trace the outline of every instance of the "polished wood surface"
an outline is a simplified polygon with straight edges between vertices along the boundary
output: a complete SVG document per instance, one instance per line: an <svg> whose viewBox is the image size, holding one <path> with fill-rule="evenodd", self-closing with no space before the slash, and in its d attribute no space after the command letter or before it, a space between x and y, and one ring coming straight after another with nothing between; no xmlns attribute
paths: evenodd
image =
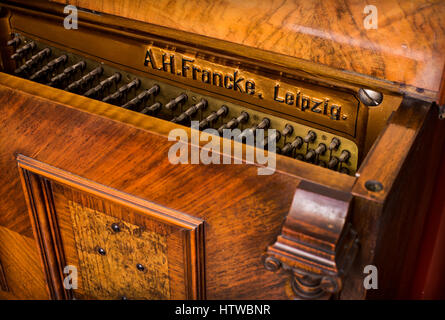
<svg viewBox="0 0 445 320"><path fill-rule="evenodd" d="M295 176L277 172L271 176L258 176L255 165L218 166L214 165L172 165L166 156L171 143L164 136L120 122L79 110L64 104L52 102L45 98L38 98L19 90L22 86L6 80L0 91L1 106L9 105L1 117L2 156L0 167L9 174L1 176L3 189L2 208L8 208L7 215L1 215L1 225L32 235L31 227L26 211L26 203L21 189L16 157L19 152L53 166L101 184L205 220L207 225L206 232L206 284L207 298L287 298L280 284L286 280L285 275L271 275L262 265L261 256L267 245L273 241L279 231L281 223L292 200L292 195L299 181ZM44 90L62 98L59 90L39 86L38 91ZM150 123L135 113L128 113L123 117L134 116L142 122ZM96 102L114 113L119 108ZM27 259L15 268L22 268L30 263L39 264ZM81 98L85 102L86 98L70 94L67 102ZM335 174L341 179L351 182L353 178L340 174ZM24 220L18 229L15 221L19 219ZM17 90L4 86L6 82ZM157 122L157 127L163 127L162 123ZM16 80L23 84L24 80Z"/></svg>
<svg viewBox="0 0 445 320"><path fill-rule="evenodd" d="M45 267L48 289L54 299L78 298L101 299L120 299L124 297L128 299L205 299L204 275L203 234L203 221L95 183L19 154L17 159L20 169L24 189L27 199L30 217ZM67 265L78 267L79 284L77 291L64 290L64 279L67 275L64 270ZM118 231L113 230L112 224L117 224ZM137 267L138 263L144 267L140 271Z"/></svg>
<svg viewBox="0 0 445 320"><path fill-rule="evenodd" d="M363 13L368 1L304 1L263 1L259 0L244 2L226 0L215 2L209 2L200 0L167 2L122 0L118 1L54 0L54 2L67 3L99 12L107 13L171 28L298 58L327 66L393 82L403 86L414 86L419 91L426 90L434 92L439 100L438 92L445 65L445 24L443 20L445 13L445 3L439 0L431 1L420 0L414 1L379 0L372 3L378 10L378 29L365 30L364 21L367 15Z"/></svg>
<svg viewBox="0 0 445 320"><path fill-rule="evenodd" d="M424 217L423 203L429 199L432 190L419 184L406 183L411 177L432 179L438 162L433 144L442 142L440 133L435 139L437 111L424 103L407 100L392 118L360 169L360 177L351 177L305 163L278 156L277 162L278 170L272 176L257 176L256 165L171 165L166 155L171 144L166 137L173 124L79 96L0 73L0 104L6 107L1 114L1 148L2 188L1 206L9 209L0 216L0 225L11 233L32 240L33 234L17 167L17 155L21 154L68 173L104 186L175 210L205 221L205 246L206 298L244 298L295 298L290 287L287 272L283 270L273 273L265 269L261 258L269 245L275 242L289 212L294 195L302 180L315 182L331 192L340 191L354 196L350 216L353 229L357 231L361 249L338 297L345 299L354 298L404 296L393 288L393 282L386 276L379 284L383 290L373 293L363 289L363 266L375 263L381 268L395 271L393 261L387 258L396 254L408 260L417 253L416 245L405 241L406 238L418 239L420 233L413 226L422 225ZM20 285L8 280L8 261L12 261L4 251L0 251L0 256L12 294L22 294ZM39 254L34 244L20 262L12 262L17 271L32 262ZM382 193L371 194L363 186L368 179L381 180L384 186ZM32 297L47 297L49 290L35 282ZM420 166L412 166L423 158L428 159L427 172ZM18 240L2 236L2 243L8 244ZM413 224L397 224L397 220L408 220ZM42 269L36 268L34 272L43 278ZM392 242L391 250L383 250L383 246ZM317 221L317 212L313 212L313 221ZM322 222L319 228L327 228Z"/></svg>
<svg viewBox="0 0 445 320"><path fill-rule="evenodd" d="M74 297L62 287L62 269L68 263L80 266L82 289L75 298L114 298L123 295L129 281L152 283L154 295L144 296L137 292L129 297L150 298L289 299L313 297L310 291L322 289L329 294L315 294L317 298L361 299L366 298L404 298L409 296L428 206L440 160L440 151L445 139L444 128L438 122L437 108L429 102L405 97L400 107L386 108L380 127L372 131L371 147L355 176L349 176L278 155L276 172L270 176L257 176L257 164L225 165L172 165L166 156L172 143L166 137L177 125L87 98L0 73L0 171L5 173L0 176L0 262L4 272L0 298L43 298L64 299ZM392 10L380 10L379 29L391 35L403 29L403 36L374 39L367 31L359 32L359 18L353 18L356 28L344 27L360 4L324 2L318 6L302 2L258 5L259 10L249 14L251 28L246 31L242 22L229 20L236 16L232 8L246 8L250 5L219 2L212 7L195 2L182 5L188 10L176 11L181 2L170 5L172 16L181 26L177 32L164 15L164 24L151 17L164 5L147 7L141 2L99 2L98 10L140 20L128 20L82 12L81 18L90 16L85 25L96 23L99 35L114 29L112 40L121 39L127 33L136 46L147 34L168 43L175 31L184 36L183 47L206 51L224 57L241 48L240 55L230 57L248 63L268 63L270 67L295 68L297 73L306 73L304 61L312 64L310 77L316 75L326 86L334 77L339 89L350 90L361 84L383 84L380 88L412 94L429 101L438 99L443 61L443 41L441 19L418 22L442 11L444 6L434 1L423 7L421 2L396 5L407 17L399 18L393 4L376 4ZM105 282L98 284L94 278L104 277L105 269L141 260L134 246L122 247L103 238L111 229L105 228L115 219L131 230L147 230L153 233L131 244L141 247L163 242L168 234L167 248L156 257L168 257L168 284L162 281L167 271L155 279L119 277L119 289ZM48 19L48 31L54 21L60 22L62 15L39 11L43 2L7 1L20 3L10 21L16 26L32 29L32 21ZM221 17L239 27L218 36L205 29L208 23L195 22L196 31L187 29L177 15L198 7L187 19L187 23L205 15L199 10L206 8L210 16L219 7ZM301 9L324 10L327 5L337 9L332 18L336 23L326 26L302 19L297 24L287 22L303 15ZM363 267L372 264L379 268L379 290L365 290L363 286ZM290 40L308 44L310 55L304 56L298 46L283 46L280 30L293 30L295 36ZM112 262L90 255L99 241L116 251ZM435 41L427 41L425 34L433 29ZM278 9L266 18L258 16L272 8ZM287 17L280 17L281 10L291 8ZM29 277L34 277L28 288L22 287ZM233 142L231 148L251 148ZM271 30L276 31L268 39L261 39ZM78 6L89 6L91 2L78 1ZM361 248L355 256L356 239ZM404 25L409 20L413 30ZM261 31L255 38L255 27ZM144 210L150 206L160 210ZM336 68L333 74L326 68ZM153 34L147 31L153 25Z"/></svg>

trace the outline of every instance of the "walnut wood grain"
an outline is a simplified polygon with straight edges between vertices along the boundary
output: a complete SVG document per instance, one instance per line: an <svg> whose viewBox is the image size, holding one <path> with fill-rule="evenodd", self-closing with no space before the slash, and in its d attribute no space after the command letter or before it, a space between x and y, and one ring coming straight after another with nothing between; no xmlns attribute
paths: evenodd
<svg viewBox="0 0 445 320"><path fill-rule="evenodd" d="M199 0L167 2L122 0L118 1L60 0L53 0L53 2L67 3L92 10L146 22L166 27L277 53L340 69L390 81L399 84L435 92L438 100L439 87L445 64L445 25L443 19L445 15L445 5L443 1L413 1L381 0L372 2L378 9L378 30L365 30L364 21L366 16L363 12L366 5L371 4L366 1L278 1L251 1L243 3L226 0L215 2L207 2Z"/></svg>
<svg viewBox="0 0 445 320"><path fill-rule="evenodd" d="M286 275L271 274L262 267L261 256L265 249L276 237L292 200L292 195L298 183L295 172L288 174L277 172L272 176L258 176L256 166L250 165L219 166L191 165L171 165L166 155L171 144L162 134L152 132L156 129L168 131L167 124L148 117L140 117L133 113L120 113L121 109L98 102L81 103L85 105L105 107L106 112L117 115L122 119L136 116L133 120L149 128L143 129L101 116L93 115L93 109L87 112L66 105L80 97L73 95L60 95L61 91L41 86L39 91L47 91L65 100L65 104L51 102L46 98L28 95L21 91L2 86L0 90L0 100L8 99L7 108L2 115L1 137L2 149L1 166L11 172L0 177L8 187L10 198L2 197L11 220L26 216L26 205L16 169L16 155L20 153L31 156L40 161L101 184L182 212L206 221L206 275L206 298L287 298L281 284L286 281ZM351 188L354 178L339 174L339 184ZM313 179L330 180L306 164L301 172L308 170L314 173ZM7 82L17 88L24 88L19 83L35 88L35 84L17 79L18 83ZM25 224L21 229L31 228L28 220L23 218ZM2 224L12 226L2 215ZM253 274L256 280L252 284Z"/></svg>

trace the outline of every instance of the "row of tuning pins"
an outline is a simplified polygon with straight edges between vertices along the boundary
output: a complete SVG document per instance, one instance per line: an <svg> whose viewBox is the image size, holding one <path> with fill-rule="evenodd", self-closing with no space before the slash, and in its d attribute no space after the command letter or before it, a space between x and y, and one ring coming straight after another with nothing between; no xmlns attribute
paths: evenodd
<svg viewBox="0 0 445 320"><path fill-rule="evenodd" d="M129 94L139 89L141 82L139 79L135 79L125 84L118 86L122 79L121 74L117 72L103 79L104 70L100 65L84 75L87 65L85 61L80 61L66 67L69 59L67 55L61 55L52 59L52 53L50 48L44 48L36 53L37 45L33 41L26 43L19 48L22 41L19 37L9 40L8 45L14 48L15 52L11 55L11 59L15 60L18 67L14 70L14 74L30 80L44 84L105 102L122 106L127 107L131 105L126 100ZM144 91L132 99L131 103L136 104L159 92L159 86Z"/></svg>
<svg viewBox="0 0 445 320"><path fill-rule="evenodd" d="M339 149L341 143L339 139L335 137L333 137L328 147L325 143L320 143L314 148L310 148L308 145L316 140L317 136L315 132L310 129L305 137L298 136L291 142L285 143L279 153L304 161L320 165L321 166L344 173L349 174L349 169L342 165L347 164L351 157L351 153L347 150L342 150L338 157L333 155L333 152ZM324 156L329 151L329 159L327 162L320 160L320 156ZM305 154L297 153L297 150L301 150L305 144L306 146Z"/></svg>

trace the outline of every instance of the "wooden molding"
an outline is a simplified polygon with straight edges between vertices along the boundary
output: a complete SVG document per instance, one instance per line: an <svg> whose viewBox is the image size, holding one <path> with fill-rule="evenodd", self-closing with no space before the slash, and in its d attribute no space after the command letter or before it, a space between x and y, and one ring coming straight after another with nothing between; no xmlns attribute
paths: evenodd
<svg viewBox="0 0 445 320"><path fill-rule="evenodd" d="M185 299L205 299L204 256L204 233L202 220L177 212L150 202L88 180L22 155L18 155L17 160L34 233L40 253L44 271L47 280L48 290L52 299L69 299L75 297L72 290L65 290L63 283L64 276L63 269L72 259L72 250L68 251L61 235L62 229L62 217L57 211L61 208L54 204L54 183L59 184L83 194L91 195L117 204L125 208L139 212L143 216L178 230L180 234L180 242L174 245L180 248L179 253L182 258L183 278L178 281L185 286ZM106 277L102 274L99 276Z"/></svg>
<svg viewBox="0 0 445 320"><path fill-rule="evenodd" d="M316 299L329 298L331 294L338 293L342 287L342 279L352 263L358 250L357 234L351 227L348 221L348 214L350 210L352 195L348 193L334 190L302 180L294 196L291 208L282 228L281 233L273 244L267 248L267 252L263 257L263 262L266 270L275 271L281 268L291 273L291 284L294 294L303 299Z"/></svg>
<svg viewBox="0 0 445 320"><path fill-rule="evenodd" d="M1 261L0 262L0 289L4 291L9 291L9 289L6 281L6 277Z"/></svg>

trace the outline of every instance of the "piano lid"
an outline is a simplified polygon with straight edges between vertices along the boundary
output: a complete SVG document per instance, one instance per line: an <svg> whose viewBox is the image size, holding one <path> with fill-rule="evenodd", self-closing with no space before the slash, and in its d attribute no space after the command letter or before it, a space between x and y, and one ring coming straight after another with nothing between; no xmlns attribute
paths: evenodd
<svg viewBox="0 0 445 320"><path fill-rule="evenodd" d="M349 74L362 74L372 79L381 79L396 85L403 92L412 92L429 100L438 100L445 63L445 1L437 0L416 0L412 1L376 0L372 2L375 7L367 7L369 1L301 0L286 1L270 0L252 0L248 1L228 0L211 1L195 0L162 1L154 0L135 1L131 0L49 0L53 2L75 5L82 8L158 25L267 51L342 70Z"/></svg>

